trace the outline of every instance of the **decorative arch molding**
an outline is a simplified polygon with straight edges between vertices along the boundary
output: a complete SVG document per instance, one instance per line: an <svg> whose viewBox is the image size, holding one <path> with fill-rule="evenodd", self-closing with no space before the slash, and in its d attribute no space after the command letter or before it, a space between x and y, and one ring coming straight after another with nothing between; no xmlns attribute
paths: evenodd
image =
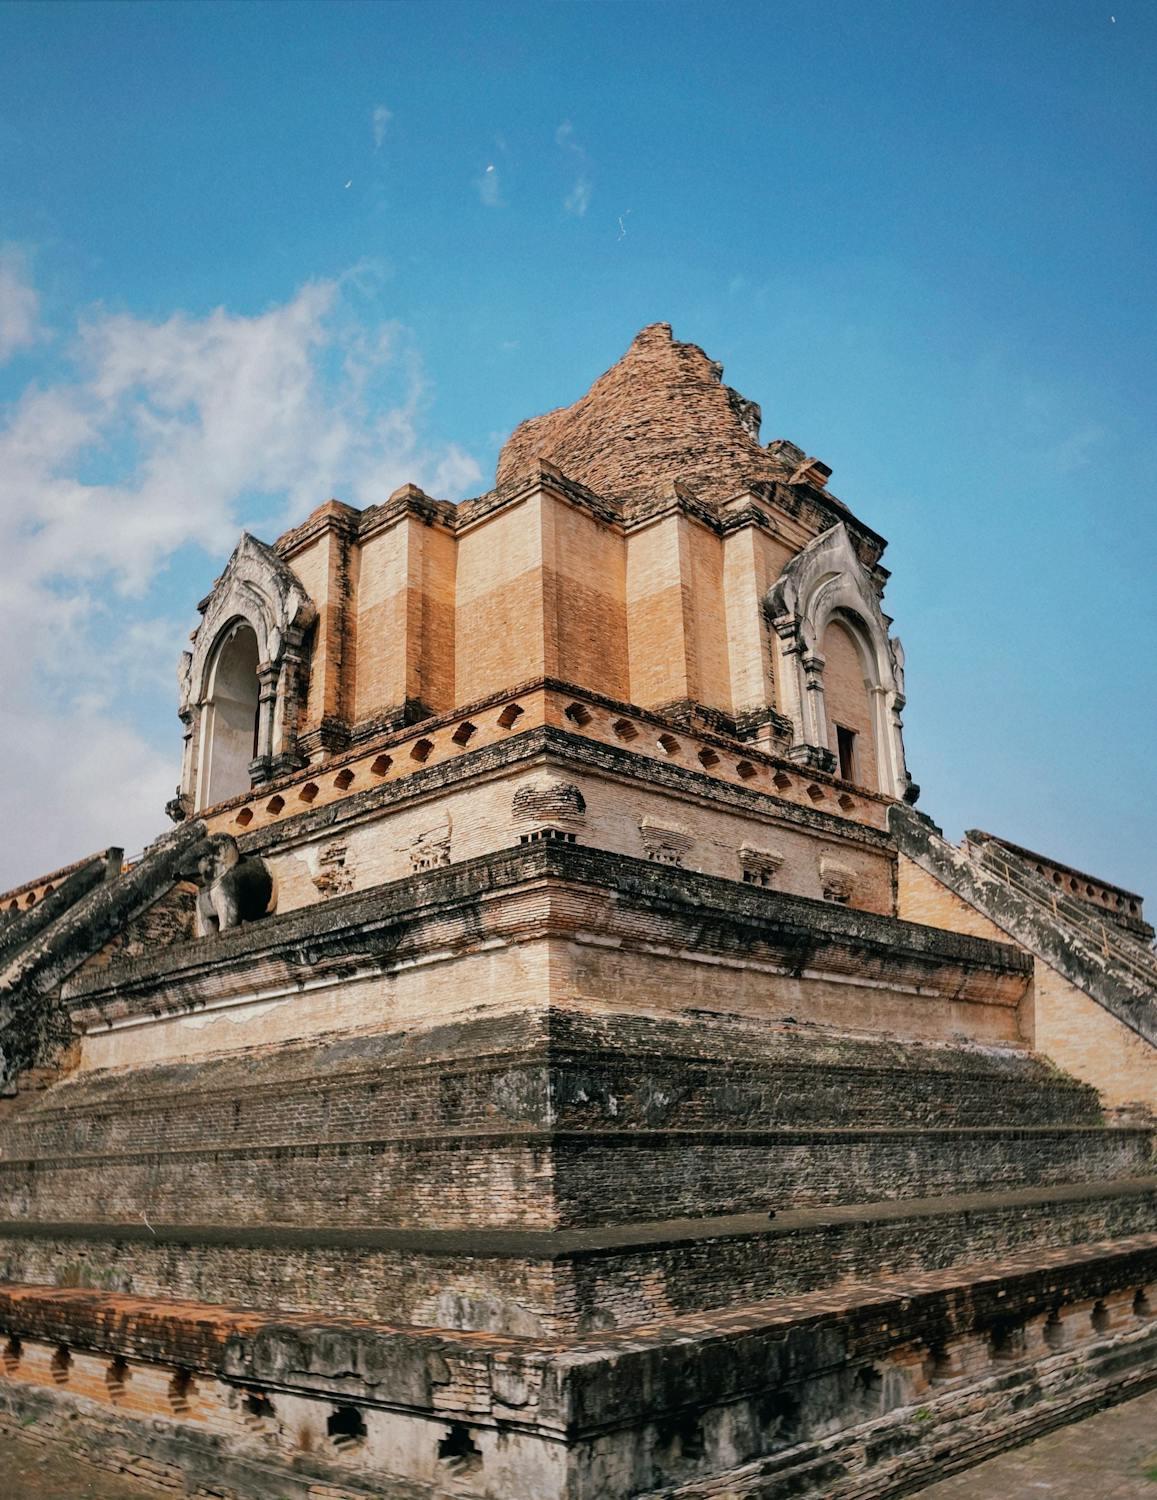
<svg viewBox="0 0 1157 1500"><path fill-rule="evenodd" d="M835 747L830 745L824 697L824 660L821 649L827 625L837 620L852 637L860 653L871 707L879 792L913 803L919 791L908 775L903 747L901 714L904 705L903 652L899 639L889 636L890 618L883 613L874 578L859 558L845 524L839 523L791 558L764 600L764 614L775 635L783 709L792 721L796 740L788 754L799 762L829 771L836 769Z"/></svg>
<svg viewBox="0 0 1157 1500"><path fill-rule="evenodd" d="M287 564L270 546L245 533L208 597L198 606L203 618L192 636L192 649L183 653L178 668L180 699L178 712L184 726L184 748L180 788L168 811L178 821L199 807L198 788L204 784L201 761L204 754L214 667L224 643L241 622L251 628L257 640L259 693L255 756L248 770L254 785L305 763L297 748L297 725L302 699L307 687L304 658L306 634L318 615L315 605Z"/></svg>

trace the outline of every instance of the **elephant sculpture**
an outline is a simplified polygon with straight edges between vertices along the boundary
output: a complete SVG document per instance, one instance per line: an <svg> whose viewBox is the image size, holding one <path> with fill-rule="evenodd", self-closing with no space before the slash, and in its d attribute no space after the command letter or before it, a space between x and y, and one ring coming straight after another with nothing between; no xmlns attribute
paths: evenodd
<svg viewBox="0 0 1157 1500"><path fill-rule="evenodd" d="M190 874L199 887L196 906L196 932L202 937L234 928L243 922L256 920L268 912L273 894L273 881L266 863L257 856L242 856L235 840L229 834L214 834L207 837Z"/></svg>

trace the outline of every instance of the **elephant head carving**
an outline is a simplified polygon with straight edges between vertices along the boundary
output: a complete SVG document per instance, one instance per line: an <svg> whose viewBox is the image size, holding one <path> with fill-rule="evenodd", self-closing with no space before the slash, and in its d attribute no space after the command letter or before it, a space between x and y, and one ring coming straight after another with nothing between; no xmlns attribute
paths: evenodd
<svg viewBox="0 0 1157 1500"><path fill-rule="evenodd" d="M233 928L244 922L257 920L269 911L273 894L273 881L267 864L258 856L242 856L235 840L229 834L212 834L201 846L188 876L199 886L196 910L197 936L206 936Z"/></svg>

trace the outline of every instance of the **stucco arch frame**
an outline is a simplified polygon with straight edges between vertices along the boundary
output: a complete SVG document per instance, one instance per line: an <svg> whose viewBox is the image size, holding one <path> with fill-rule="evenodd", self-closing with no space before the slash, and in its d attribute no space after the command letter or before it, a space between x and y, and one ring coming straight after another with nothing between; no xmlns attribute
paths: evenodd
<svg viewBox="0 0 1157 1500"><path fill-rule="evenodd" d="M178 712L186 729L180 792L171 810L179 816L187 815L196 806L202 736L201 729L212 672L223 641L240 621L251 627L258 642L259 713L256 757L249 770L254 785L302 763L296 744L296 729L302 694L305 690L304 649L307 632L317 616L316 606L291 570L273 549L246 532L201 608L202 619L193 635L191 651L183 653L179 668L180 699Z"/></svg>
<svg viewBox="0 0 1157 1500"><path fill-rule="evenodd" d="M835 757L829 739L824 699L823 658L820 649L827 625L836 619L848 628L861 655L872 711L879 792L898 798L912 798L912 786L905 764L900 714L904 704L902 647L889 634L889 619L883 613L871 574L860 560L845 525L841 521L791 558L764 601L764 613L776 637L783 708L793 722L796 743L790 752L795 759L826 769L834 769Z"/></svg>

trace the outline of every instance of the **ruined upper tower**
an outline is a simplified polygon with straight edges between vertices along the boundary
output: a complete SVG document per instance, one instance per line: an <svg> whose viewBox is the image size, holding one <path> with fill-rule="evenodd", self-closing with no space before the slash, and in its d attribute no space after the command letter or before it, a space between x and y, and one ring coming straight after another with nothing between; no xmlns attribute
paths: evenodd
<svg viewBox="0 0 1157 1500"><path fill-rule="evenodd" d="M647 326L637 334L625 355L575 403L521 423L500 452L497 476L500 491L531 470L535 460L543 459L597 493L622 499L652 495L678 480L706 501L728 500L746 484L761 480L789 480L794 470L790 456L760 445L760 406L722 383L722 367L696 345L674 341L669 323Z"/></svg>
<svg viewBox="0 0 1157 1500"><path fill-rule="evenodd" d="M360 512L331 501L269 549L247 537L202 606L205 616L182 668L182 714L188 732L178 811L189 813L369 741L382 731L458 709L539 678L560 682L688 725L699 722L885 799L913 798L901 738L903 656L882 608L884 541L827 492L828 467L783 440L760 446L758 407L722 384L720 365L660 324L644 329L619 361L575 404L521 424L500 453L496 490L455 506L403 485L385 504Z"/></svg>

